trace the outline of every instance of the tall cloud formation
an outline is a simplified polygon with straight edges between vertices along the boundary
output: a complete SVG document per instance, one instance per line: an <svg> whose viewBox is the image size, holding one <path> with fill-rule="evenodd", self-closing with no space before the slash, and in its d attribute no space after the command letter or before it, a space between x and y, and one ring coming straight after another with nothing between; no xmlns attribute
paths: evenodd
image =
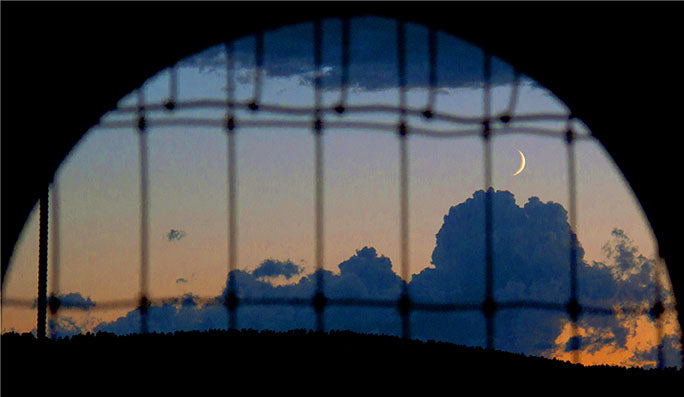
<svg viewBox="0 0 684 397"><path fill-rule="evenodd" d="M509 191L492 191L494 287L494 296L498 302L532 300L565 304L570 296L569 267L570 232L565 209L559 204L532 197L520 208ZM438 233L430 267L413 276L408 285L412 300L419 302L446 303L480 303L484 297L485 237L484 214L486 191L477 191L467 201L450 208ZM577 349L590 353L609 345L616 349L627 349L634 332L632 322L613 316L582 316L580 326L595 333L572 339L561 340L568 323L567 313L526 308L498 311L495 320L495 348L503 350L549 356ZM623 231L615 230L604 251L609 259L605 262L585 263L581 246L577 243L579 299L581 305L603 306L651 304L655 296L651 279L654 262L639 254ZM398 299L404 283L393 270L390 259L377 253L374 248L364 247L338 266L339 274L323 270L324 291L327 297L390 300ZM481 311L452 313L413 312L411 319L412 336L423 340L432 339L482 347L485 342L485 322ZM252 272L239 270L233 272L240 298L280 297L285 298L311 298L315 291L317 274L304 275L295 283L276 286L268 281L270 276L299 274L300 269L288 261L266 260ZM227 327L226 309L218 305L179 304L174 301L150 308L148 320L150 329L158 331L201 330ZM402 323L394 308L329 307L325 311L326 328L399 335ZM238 310L239 328L284 330L315 327L315 315L311 307L241 306ZM115 321L101 324L95 329L123 334L139 331L139 312L133 311ZM665 340L666 356L676 358L674 351L676 339L668 336ZM656 352L648 346L632 355L652 356ZM226 294L226 290L215 299L220 302Z"/></svg>
<svg viewBox="0 0 684 397"><path fill-rule="evenodd" d="M397 87L399 79L397 61L397 22L390 19L366 16L350 20L349 67L348 84L352 87L370 90L377 90ZM264 50L262 70L270 77L300 77L303 83L313 85L314 57L313 23L287 26L264 34ZM483 52L475 46L452 36L437 32L437 55L436 62L437 82L440 87L480 86L484 82ZM428 87L430 66L428 29L409 22L406 26L406 81L407 87ZM342 75L342 23L338 20L323 20L322 25L322 67L325 72L321 77L321 88L339 88ZM216 46L183 60L181 64L197 67L201 70L226 70L226 61L223 46ZM255 39L251 37L236 41L231 55L237 69L253 69L255 65ZM513 68L493 57L491 81L496 84L510 83L514 78Z"/></svg>

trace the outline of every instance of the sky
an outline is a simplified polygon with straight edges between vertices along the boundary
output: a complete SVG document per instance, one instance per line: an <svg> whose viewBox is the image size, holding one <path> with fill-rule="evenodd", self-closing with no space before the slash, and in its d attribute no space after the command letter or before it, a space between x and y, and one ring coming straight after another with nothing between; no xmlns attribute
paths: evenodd
<svg viewBox="0 0 684 397"><path fill-rule="evenodd" d="M110 112L87 132L58 170L60 241L60 292L79 302L99 302L138 297L140 263L138 137L134 128L107 128L107 123L134 120L135 115ZM224 292L227 270L227 138L221 127L155 127L152 121L148 133L150 192L150 297L196 296L215 297ZM314 140L310 129L280 128L240 128L240 120L275 119L278 115L237 111L237 263L246 284L256 293L304 294L309 287L314 265ZM334 283L373 297L390 297L395 291L400 274L399 147L397 134L351 128L324 129L324 266ZM483 146L481 137L435 138L411 135L408 139L409 171L409 281L418 296L450 298L440 280L480 282L469 270L480 265L452 260L482 253L455 237L440 242L439 233L458 217L455 229L474 239L477 223L453 215L456 207L478 216L472 206L482 201L477 192L484 188ZM576 142L577 202L577 232L585 271L606 282L584 290L589 300L611 305L620 302L643 302L653 285L635 276L654 266L656 247L652 231L627 183L599 142L591 138ZM520 224L495 227L495 232L524 233L520 246L548 238L548 229L563 235L568 198L566 148L564 139L520 134L492 138L492 181L505 211ZM363 17L351 21L348 104L398 105L395 22ZM314 102L311 23L265 33L261 103L308 106ZM440 33L438 39L436 112L481 117L483 106L482 52L470 44ZM586 363L653 364L653 323L642 319L588 320L579 330L586 343L582 356ZM226 101L225 47L217 46L178 63L178 102L206 98ZM568 322L560 317L523 314L518 317L503 315L501 330L514 330L510 335L526 335L527 315L546 325L536 336L545 343L501 337L504 349L570 359ZM14 251L2 297L35 299L37 288L38 207L31 214ZM419 109L427 102L428 62L427 29L407 25L407 103ZM323 104L334 106L340 97L340 21L323 22ZM131 332L133 311L125 310L64 311L63 330L114 329ZM568 115L568 108L548 90L522 75L514 112ZM534 280L514 271L501 296L518 298L567 275L555 267L568 258L559 255L528 262L558 270ZM439 325L437 336L418 326L418 334L477 346L482 340L465 337L483 325L476 317L447 320L425 316L423 324ZM236 100L250 101L254 92L253 37L235 41ZM166 330L221 321L209 308L166 305ZM497 114L508 108L512 87L512 68L499 59L492 60L492 113ZM2 307L2 331L35 329L35 309ZM337 325L367 331L395 333L399 328L394 313L361 313L378 322ZM169 96L169 71L163 70L143 85L146 103L163 103ZM221 119L224 109L149 111L150 120L199 117ZM397 123L397 115L375 113L325 116L327 121L349 120ZM408 117L409 126L445 130L453 127L441 121ZM301 323L288 323L281 313L268 312L274 322L255 325L284 329ZM629 296L616 292L609 298L596 295L608 285L636 291ZM534 122L525 125L564 131L565 122ZM376 279L351 265L342 264L359 262L383 275ZM466 249L435 260L438 250L453 245ZM680 330L670 315L665 330L670 339ZM135 106L137 95L133 93L121 99L119 106ZM589 136L589 129L578 120L572 125L580 135ZM519 150L527 157L525 170L513 177L520 164ZM567 299L559 286L547 298ZM453 320L471 325L454 331ZM285 119L311 120L309 116L279 116ZM247 322L264 314L245 312ZM554 240L551 251L563 249L562 242Z"/></svg>

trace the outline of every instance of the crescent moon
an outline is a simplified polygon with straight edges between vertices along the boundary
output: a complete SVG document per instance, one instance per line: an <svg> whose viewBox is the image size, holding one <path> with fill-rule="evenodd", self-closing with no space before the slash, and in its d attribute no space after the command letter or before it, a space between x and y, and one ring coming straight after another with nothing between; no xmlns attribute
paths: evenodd
<svg viewBox="0 0 684 397"><path fill-rule="evenodd" d="M526 162L525 158L523 154L520 150L518 150L521 157L521 163L520 168L512 175L515 176L521 173L525 167L526 163Z"/></svg>

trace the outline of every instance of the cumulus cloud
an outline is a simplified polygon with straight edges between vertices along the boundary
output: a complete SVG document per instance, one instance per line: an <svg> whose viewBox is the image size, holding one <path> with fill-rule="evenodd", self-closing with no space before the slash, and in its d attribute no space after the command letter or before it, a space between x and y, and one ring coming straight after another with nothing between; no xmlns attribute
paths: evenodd
<svg viewBox="0 0 684 397"><path fill-rule="evenodd" d="M186 307L194 307L198 305L198 298L191 293L187 293L180 297L174 297L164 300L163 305L178 305Z"/></svg>
<svg viewBox="0 0 684 397"><path fill-rule="evenodd" d="M61 312L57 317L50 317L48 324L50 335L57 337L66 337L87 332L91 329L94 324L95 320L87 316L81 319L75 319ZM85 297L81 294L76 292L60 294L55 295L59 300L59 309L80 309L89 310L97 305L90 297ZM32 308L37 308L37 298L33 303ZM36 334L35 328L30 332Z"/></svg>
<svg viewBox="0 0 684 397"><path fill-rule="evenodd" d="M494 295L498 302L529 300L566 304L570 296L569 265L571 239L566 210L559 204L532 197L519 207L510 191L492 191L493 232ZM431 266L414 275L407 286L413 301L440 303L480 303L484 297L485 238L484 215L486 191L477 191L466 201L450 208L436 237ZM520 310L498 311L495 320L495 347L503 350L548 356L578 349L589 354L609 344L613 349L634 350L633 355L653 355L652 345L641 345L636 351L630 343L634 338L633 321L613 316L581 316L582 334L573 340L568 332L568 315L563 311L538 310L531 307ZM615 229L605 249L606 261L586 263L581 245L575 240L578 263L579 304L607 307L629 304L649 304L653 299L653 286L650 278L653 262L640 254L623 231ZM326 297L395 300L400 296L404 282L392 269L391 261L371 247L364 247L338 265L339 275L327 270L321 271ZM302 269L290 262L268 259L252 271L238 270L232 272L240 299L271 297L310 299L315 292L318 273L304 275L295 283L277 286L268 281L272 277L301 275ZM485 342L485 322L481 311L451 313L414 312L411 317L412 337L446 341L466 345L483 346ZM192 305L169 302L151 307L148 318L150 329L165 332L177 330L224 328L227 324L226 309L219 305L203 305L191 299ZM401 320L395 308L328 307L325 312L326 328L399 335L401 328ZM239 326L244 328L284 330L315 327L315 313L311 307L287 306L240 306L238 310ZM115 321L99 324L98 330L120 333L139 332L139 313L133 311ZM676 358L674 343L667 340L668 356ZM224 289L215 302L221 302L228 292Z"/></svg>
<svg viewBox="0 0 684 397"><path fill-rule="evenodd" d="M92 301L90 297L85 298L79 293L69 293L65 294L59 294L56 296L59 300L60 306L62 308L74 308L89 309L96 306L96 302ZM37 299L35 299L32 308L35 308L37 305Z"/></svg>
<svg viewBox="0 0 684 397"><path fill-rule="evenodd" d="M179 230L171 229L166 235L168 241L180 241L186 235L185 231L181 230Z"/></svg>
<svg viewBox="0 0 684 397"><path fill-rule="evenodd" d="M268 278L272 277L283 276L288 280L302 272L303 268L295 264L291 260L282 261L271 259L267 259L260 264L252 273L253 277L260 278L264 277Z"/></svg>
<svg viewBox="0 0 684 397"><path fill-rule="evenodd" d="M493 237L494 295L497 301L539 301L565 304L570 297L570 232L566 211L559 203L545 202L533 196L521 207L516 205L514 195L505 191L492 191ZM484 219L485 191L479 191L465 202L451 208L436 236L436 246L432 255L432 266L414 276L410 284L412 295L421 300L439 302L480 302L484 297L485 234ZM606 262L586 263L581 245L576 241L579 303L586 306L613 307L617 305L650 305L655 298L652 279L653 261L641 256L623 231L616 229L604 252L609 255ZM497 312L495 326L496 348L525 353L542 354L556 348L556 339L569 318L565 312L550 312L530 309ZM582 327L594 330L593 334L567 341L567 349L613 344L616 349L626 348L631 324L614 316L582 316ZM447 336L452 342L472 344L482 343L483 322L480 313L462 314L458 319L462 324ZM453 319L417 313L418 320L416 334L432 338L441 338L439 327L448 328Z"/></svg>
<svg viewBox="0 0 684 397"><path fill-rule="evenodd" d="M352 19L350 23L350 62L348 80L350 86L367 90L379 90L398 86L397 45L397 26L394 20L369 16ZM290 25L264 34L263 72L272 77L298 77L306 84L313 84L314 71L313 24ZM438 33L436 68L439 87L478 86L484 81L483 52L478 48L464 41L446 34ZM429 87L429 49L427 28L413 24L406 24L406 82L409 87ZM322 62L325 73L320 79L323 88L338 88L342 77L342 26L339 20L324 20L322 26ZM225 51L223 46L217 46L185 59L181 64L194 66L204 70L225 70ZM234 45L232 57L237 69L255 69L255 39L251 37L237 41ZM497 85L512 82L514 75L511 66L493 58L491 81Z"/></svg>
<svg viewBox="0 0 684 397"><path fill-rule="evenodd" d="M88 331L87 327L84 323L79 324L76 320L70 317L61 316L56 319L50 319L49 325L50 335L59 338L64 337L68 337L79 334L82 334Z"/></svg>
<svg viewBox="0 0 684 397"><path fill-rule="evenodd" d="M322 271L326 294L330 298L361 298L396 299L401 290L402 280L392 271L390 259L378 254L374 248L364 247L346 261L339 265L340 273L336 275L329 271ZM295 271L287 261L266 260L253 271L236 270L232 274L236 281L239 298L281 297L286 298L311 298L316 288L317 273L304 276L296 283L277 286L270 283L265 275L277 275ZM148 325L151 330L166 332L177 330L204 330L227 327L227 317L225 308L219 305L200 304L193 300L193 304L179 305L178 301L171 300L149 307ZM239 326L243 328L285 330L314 327L315 315L311 307L297 307L243 306L238 309ZM353 330L359 332L378 332L397 335L400 325L394 309L330 308L326 310L326 324L331 328ZM140 332L140 313L135 309L116 321L100 323L94 330L126 334ZM226 296L226 290L215 301L220 303ZM302 270L297 266L297 273Z"/></svg>

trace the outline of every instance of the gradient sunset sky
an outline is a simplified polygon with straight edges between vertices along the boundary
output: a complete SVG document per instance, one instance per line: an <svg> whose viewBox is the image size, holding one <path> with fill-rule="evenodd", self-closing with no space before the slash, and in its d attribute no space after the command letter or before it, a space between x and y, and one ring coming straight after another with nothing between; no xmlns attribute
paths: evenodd
<svg viewBox="0 0 684 397"><path fill-rule="evenodd" d="M227 268L227 138L222 128L196 127L155 127L152 122L148 132L150 196L150 295L157 298L189 293L201 296L217 296L225 285ZM138 297L140 263L138 137L135 128L114 129L94 125L72 151L58 171L60 238L60 292L77 292L95 302ZM270 119L278 116L238 111L237 152L238 188L238 268L252 270L267 258L293 261L310 273L314 268L314 140L310 129L239 129L239 119ZM325 129L324 138L325 267L331 271L365 245L392 260L394 273L400 274L399 149L397 134L350 129ZM436 236L450 207L465 201L484 186L482 138L476 137L445 139L409 136L409 179L410 275L429 267ZM615 228L625 231L643 256L653 259L656 249L653 234L634 195L607 153L595 139L576 141L578 235L587 263L607 261L602 250ZM569 207L566 149L564 139L519 134L494 137L492 144L494 189L511 191L521 207L533 196ZM352 21L349 104L399 104L395 59L395 55L393 22L369 18ZM311 106L315 94L311 82L312 43L302 37L312 32L311 23L265 33L263 103ZM472 45L439 33L439 54L458 54L460 58L443 57L438 64L440 86L434 111L469 116L483 114L482 52ZM226 100L226 77L223 45L178 64L178 101L202 98ZM35 299L37 290L38 234L37 206L27 221L13 255L2 294L6 298ZM422 59L409 73L408 105L421 108L427 101L425 60L427 28L407 25L408 59ZM517 113L569 114L567 107L549 91L523 75L515 109ZM635 358L634 351L653 346L653 328L636 320L633 351L611 350L586 355L586 363L645 363ZM252 98L254 65L249 57L255 41L250 37L236 41L236 100L248 101ZM492 112L497 115L507 108L511 94L510 67L498 59L493 66ZM332 43L324 53L324 72L333 78L339 73L339 21L324 21L324 45ZM29 331L35 327L35 310L2 307L2 330ZM144 84L145 101L162 104L169 96L169 71L162 71ZM148 112L149 118L223 117L223 109ZM128 310L67 314L88 327L123 316ZM327 120L372 120L395 123L398 116L371 114L339 117L330 113ZM324 104L335 105L341 92L331 84L324 92ZM118 115L113 112L102 117L102 124L118 120L134 120L135 114ZM441 122L409 119L409 124L441 129ZM564 130L565 122L536 122L534 126ZM120 100L120 106L136 105L135 92ZM526 156L526 169L513 177L520 163L519 150ZM567 329L559 330L559 347L569 338ZM580 122L572 123L579 134L591 134ZM680 332L671 317L665 333ZM182 238L168 239L170 230L184 231ZM375 55L372 43L381 46L390 43ZM569 358L561 348L554 356Z"/></svg>

